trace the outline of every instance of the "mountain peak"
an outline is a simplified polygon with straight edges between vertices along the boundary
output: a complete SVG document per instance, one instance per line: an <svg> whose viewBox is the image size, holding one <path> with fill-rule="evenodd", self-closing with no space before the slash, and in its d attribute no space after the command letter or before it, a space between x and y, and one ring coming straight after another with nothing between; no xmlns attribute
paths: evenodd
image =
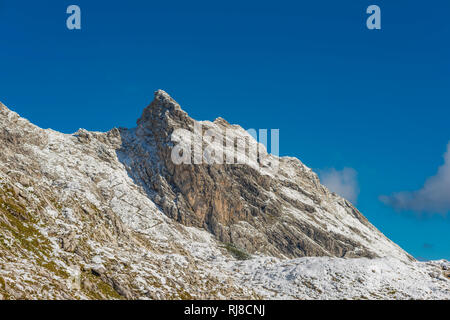
<svg viewBox="0 0 450 320"><path fill-rule="evenodd" d="M154 99L144 110L141 117L137 122L138 126L146 126L146 124L155 125L155 122L159 122L163 121L168 118L178 117L182 115L186 115L186 113L182 110L180 106L168 93L163 90L157 90L154 94Z"/></svg>
<svg viewBox="0 0 450 320"><path fill-rule="evenodd" d="M171 99L173 100L171 96L165 91L161 89L159 89L154 92L154 98L157 99Z"/></svg>
<svg viewBox="0 0 450 320"><path fill-rule="evenodd" d="M175 100L163 90L157 90L153 102L144 110L136 131L122 132L121 156L127 160L129 175L145 190L149 190L149 197L166 215L183 224L208 230L221 242L230 243L251 253L261 252L272 256L293 258L307 256L364 257L373 258L393 255L407 261L411 257L390 241L365 219L357 209L336 195L330 194L318 181L308 168L298 162L293 162L286 158L280 158L279 172L268 175L262 174L252 166L239 164L209 165L203 162L196 165L173 163L172 156L178 145L171 138L176 129L184 129L193 134L191 138L191 160L197 149L208 150L212 148L203 137L195 132L195 120L189 117ZM211 127L217 130L227 129L230 125L223 118L217 118Z"/></svg>
<svg viewBox="0 0 450 320"><path fill-rule="evenodd" d="M181 109L180 105L165 91L160 89L154 92L154 99L150 106L155 107L166 109L170 111L177 110L181 110Z"/></svg>
<svg viewBox="0 0 450 320"><path fill-rule="evenodd" d="M215 299L219 298L244 299L258 298L289 299L323 298L327 299L369 297L392 298L392 290L405 299L430 298L449 298L447 277L448 263L418 263L375 228L349 202L328 192L309 168L291 158L280 158L279 170L266 176L247 164L175 163L170 155L176 146L170 138L176 128L195 129L194 122L166 92L157 90L153 101L144 111L138 129L121 128L104 133L79 130L74 136L42 129L30 124L0 105L0 253L0 298L23 299L157 299L172 298ZM196 149L211 150L209 142L195 135L192 155ZM201 122L206 127L220 130L227 129L225 120L219 118L214 122Z"/></svg>

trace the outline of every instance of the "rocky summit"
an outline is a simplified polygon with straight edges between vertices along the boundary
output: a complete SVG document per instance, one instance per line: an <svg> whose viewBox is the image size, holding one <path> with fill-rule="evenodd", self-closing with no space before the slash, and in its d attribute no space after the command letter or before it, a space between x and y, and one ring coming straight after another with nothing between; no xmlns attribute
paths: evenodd
<svg viewBox="0 0 450 320"><path fill-rule="evenodd" d="M209 145L204 137L205 132L232 132L241 140L254 141L247 131L220 118L213 121L194 121L166 92L159 90L138 121L135 129L115 128L105 133L81 130L70 135L39 128L0 103L0 299L450 299L450 262L444 261L418 262L380 232L349 202L322 186L316 174L298 159L271 155L260 145L258 157L249 163L195 163L195 152L185 155L190 163L173 161L175 133L186 132L177 142L195 148L219 148ZM244 148L232 156L241 157L249 148Z"/></svg>

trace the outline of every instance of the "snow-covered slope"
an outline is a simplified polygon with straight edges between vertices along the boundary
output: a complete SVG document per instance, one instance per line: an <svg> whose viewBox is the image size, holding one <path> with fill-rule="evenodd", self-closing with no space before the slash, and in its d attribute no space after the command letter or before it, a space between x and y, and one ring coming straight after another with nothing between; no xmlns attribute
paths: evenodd
<svg viewBox="0 0 450 320"><path fill-rule="evenodd" d="M176 166L168 160L173 146L169 135L177 128L192 129L194 122L164 91L157 91L153 102L144 112L135 129L114 129L106 133L79 131L72 135L40 129L0 104L0 141L2 148L0 155L0 299L57 299L103 299L116 298L141 299L310 298L450 298L447 262L425 263L417 262L373 227L349 202L331 193L321 185L316 175L295 158L280 158L280 167L276 172L267 167L262 173L249 166ZM213 129L233 128L241 135L247 135L243 129L219 119L214 122L202 122L202 126Z"/></svg>
<svg viewBox="0 0 450 320"><path fill-rule="evenodd" d="M351 257L378 257L391 256L403 260L413 259L378 231L352 204L327 190L320 182L316 174L297 159L288 157L280 158L267 154L265 147L245 164L233 163L205 164L206 157L201 150L214 150L214 154L219 154L225 143L206 143L208 134L227 138L232 137L230 153L234 153L231 159L245 158L253 147L250 142L255 141L242 127L228 124L224 119L219 118L212 122L206 121L198 122L189 117L167 93L160 90L155 93L155 99L144 111L136 129L120 129L121 144L118 154L133 181L145 189L150 199L158 205L166 215L188 226L206 228L222 242L231 243L252 253L268 254L279 257L324 256ZM183 163L175 164L172 156L176 147L174 140L193 151ZM244 149L237 147L238 141L248 141ZM195 149L200 149L200 161L196 161Z"/></svg>

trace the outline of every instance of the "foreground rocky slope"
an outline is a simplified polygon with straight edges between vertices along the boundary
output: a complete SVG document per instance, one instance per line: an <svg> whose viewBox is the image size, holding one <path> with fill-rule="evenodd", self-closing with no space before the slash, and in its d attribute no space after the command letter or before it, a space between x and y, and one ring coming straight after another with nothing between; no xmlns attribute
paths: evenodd
<svg viewBox="0 0 450 320"><path fill-rule="evenodd" d="M170 156L174 145L170 135L179 128L194 132L195 123L164 91L157 91L153 102L146 108L135 129L114 129L106 133L90 132L83 130L71 135L40 129L0 104L0 141L2 148L0 155L0 299L131 299L146 298L150 299L299 298L450 298L448 274L449 264L445 261L426 263L417 262L373 227L349 202L328 191L310 169L294 158L280 158L277 170L261 163L263 158L269 163L275 159L264 151L257 163L246 165L174 165ZM200 122L203 128L217 130L232 129L241 137L249 137L244 130L219 118L213 122Z"/></svg>

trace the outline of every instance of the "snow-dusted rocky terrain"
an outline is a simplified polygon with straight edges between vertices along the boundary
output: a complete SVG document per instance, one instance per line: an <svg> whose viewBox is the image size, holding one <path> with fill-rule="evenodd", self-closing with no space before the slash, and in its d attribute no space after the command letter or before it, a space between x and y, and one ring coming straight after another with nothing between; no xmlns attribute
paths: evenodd
<svg viewBox="0 0 450 320"><path fill-rule="evenodd" d="M256 162L245 165L175 165L170 156L174 145L170 135L179 128L194 132L195 123L164 91L157 91L153 102L144 112L135 129L114 129L106 133L80 131L71 135L39 128L0 104L0 141L2 148L0 155L0 299L328 299L450 299L450 264L446 261L418 262L378 231L349 202L330 192L320 184L316 174L295 158L275 158L264 151ZM219 118L212 122L199 122L204 128L219 131L225 129L235 130L238 137L249 137L246 131ZM263 158L269 163L280 161L277 170L261 163ZM179 138L203 142L196 133Z"/></svg>

